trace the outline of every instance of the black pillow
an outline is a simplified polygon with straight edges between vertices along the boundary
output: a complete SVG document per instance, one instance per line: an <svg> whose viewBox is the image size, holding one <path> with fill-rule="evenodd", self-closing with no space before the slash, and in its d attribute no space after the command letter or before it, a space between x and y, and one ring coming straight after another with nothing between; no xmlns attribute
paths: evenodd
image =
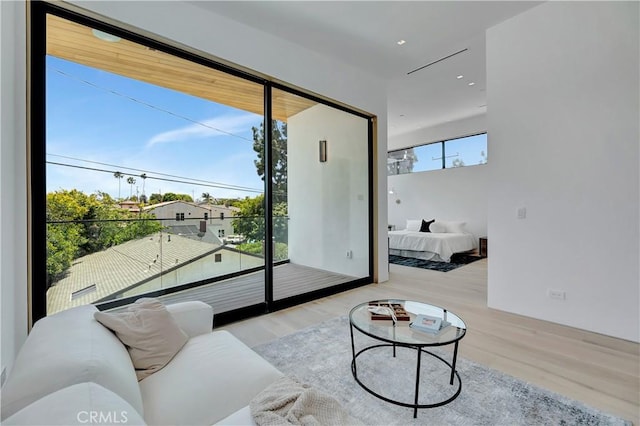
<svg viewBox="0 0 640 426"><path fill-rule="evenodd" d="M429 226L435 221L435 219L428 221L428 222L423 219L422 222L421 227L419 231L422 232L430 232Z"/></svg>

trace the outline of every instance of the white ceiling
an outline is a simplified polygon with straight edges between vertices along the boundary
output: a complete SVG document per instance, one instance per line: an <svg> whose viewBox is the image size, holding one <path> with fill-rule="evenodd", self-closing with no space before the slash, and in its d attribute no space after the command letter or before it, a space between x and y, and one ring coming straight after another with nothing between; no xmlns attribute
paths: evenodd
<svg viewBox="0 0 640 426"><path fill-rule="evenodd" d="M337 59L380 77L388 82L388 132L391 137L438 124L480 114L486 112L485 71L485 30L542 2L523 1L194 1L193 4L263 31L299 44L307 48ZM464 49L468 50L408 75L411 71ZM396 43L401 39L407 42L401 46Z"/></svg>

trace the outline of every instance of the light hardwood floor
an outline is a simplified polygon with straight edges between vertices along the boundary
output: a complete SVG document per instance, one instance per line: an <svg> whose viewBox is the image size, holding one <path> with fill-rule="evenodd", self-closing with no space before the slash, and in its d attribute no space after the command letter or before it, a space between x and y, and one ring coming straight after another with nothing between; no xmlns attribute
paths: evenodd
<svg viewBox="0 0 640 426"><path fill-rule="evenodd" d="M443 273L394 265L390 267L391 278L387 283L369 285L263 316L231 324L223 327L252 347L340 315L346 315L352 307L361 302L386 297L422 301L445 307L462 317L469 329L459 348L459 356L472 360L631 421L636 425L640 425L640 348L636 343L487 308L487 260L484 259L447 273Z"/></svg>

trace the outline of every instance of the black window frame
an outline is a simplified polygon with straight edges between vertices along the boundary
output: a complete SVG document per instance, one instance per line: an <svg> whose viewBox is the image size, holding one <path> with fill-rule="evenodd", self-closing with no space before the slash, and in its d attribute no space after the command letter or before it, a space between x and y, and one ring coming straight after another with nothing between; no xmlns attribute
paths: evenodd
<svg viewBox="0 0 640 426"><path fill-rule="evenodd" d="M389 158L389 155L393 153L401 153L421 147L425 146L441 144L441 157L438 159L441 160L441 166L438 170L450 169L456 167L447 167L446 164L447 155L446 144L449 142L456 141L470 137L482 135L487 135L488 137L488 132L479 132L453 138L421 144L411 146L399 149L391 150L387 152L387 158ZM387 168L387 176L393 176L401 174L417 173L427 171L434 171L432 170L411 171L406 173L398 173L390 174ZM487 164L485 163L481 164L475 164L467 166L468 165L462 166L465 167Z"/></svg>
<svg viewBox="0 0 640 426"><path fill-rule="evenodd" d="M275 88L295 94L324 105L367 119L368 123L368 183L369 201L368 205L369 275L345 284L299 295L283 301L273 302L273 267L278 264L273 262L273 248L271 244L265 244L265 302L219 315L215 321L217 325L282 309L319 298L369 284L373 281L374 253L374 174L373 151L375 117L288 86L187 51L68 9L62 4L54 4L42 1L32 1L28 3L30 22L28 50L29 54L29 151L29 182L31 190L28 199L30 207L29 223L30 231L30 301L29 312L31 324L47 315L46 274L46 222L43 218L46 210L46 52L46 16L50 14L109 33L192 62L212 68L263 85L265 106L264 120L265 128L265 152L271 154L271 90ZM182 285L145 294L152 297L176 292L239 275L235 273L212 279ZM269 159L267 158L264 183L266 223L271 223L272 203L272 189L270 183ZM143 295L120 299L100 305L98 309L108 309L131 303ZM265 242L270 238L271 226L266 226ZM222 211L219 218L224 220L225 216ZM243 273L256 272L250 270Z"/></svg>

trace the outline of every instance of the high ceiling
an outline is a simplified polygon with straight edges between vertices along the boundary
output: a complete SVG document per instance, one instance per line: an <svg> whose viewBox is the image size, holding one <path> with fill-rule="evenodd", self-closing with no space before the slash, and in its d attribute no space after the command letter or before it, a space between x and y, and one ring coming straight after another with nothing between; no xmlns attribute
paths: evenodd
<svg viewBox="0 0 640 426"><path fill-rule="evenodd" d="M389 136L400 135L417 129L484 113L486 109L485 62L485 30L540 3L523 1L203 1L193 1L192 4L266 32L299 44L307 48L337 59L387 80ZM463 50L461 53L408 75L411 71ZM398 45L399 40L406 40L404 44Z"/></svg>

